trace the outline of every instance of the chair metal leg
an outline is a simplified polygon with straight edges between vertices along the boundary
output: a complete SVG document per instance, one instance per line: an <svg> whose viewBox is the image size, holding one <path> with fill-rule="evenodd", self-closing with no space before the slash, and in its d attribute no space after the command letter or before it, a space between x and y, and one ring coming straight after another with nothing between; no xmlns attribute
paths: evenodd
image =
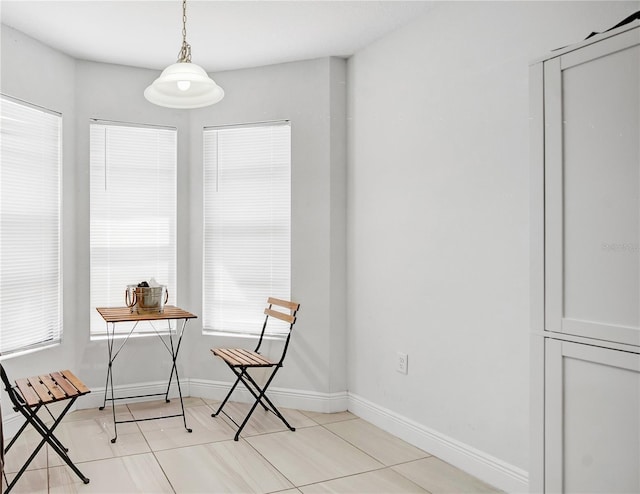
<svg viewBox="0 0 640 494"><path fill-rule="evenodd" d="M268 403L270 407L270 411L276 415L284 424L290 431L295 431L295 428L289 424L285 418L271 401L266 394L267 389L274 377L279 367L276 367L273 372L269 379L265 385L262 389L259 397L256 398L260 400L264 399ZM252 376L247 375L252 384L258 389L260 390L260 388L257 384L251 377Z"/></svg>
<svg viewBox="0 0 640 494"><path fill-rule="evenodd" d="M235 382L226 396L219 407L217 411L210 415L215 418L222 410L230 397L240 381L240 377L238 376Z"/></svg>
<svg viewBox="0 0 640 494"><path fill-rule="evenodd" d="M29 421L25 421L6 447L4 451L5 455L7 453L22 433L27 426L29 425ZM34 413L38 412L42 406L41 404L34 409ZM14 411L19 411L19 408L15 407L14 406Z"/></svg>
<svg viewBox="0 0 640 494"><path fill-rule="evenodd" d="M68 449L66 449L53 433L75 401L77 397L74 397L67 405L50 428L36 415L41 406L31 409L26 406L17 409L26 419L25 425L30 424L43 438L23 465L3 494L7 494L14 486L21 477L42 448L46 442L60 457L78 476L85 484L89 483L89 479L83 475L81 471L76 467L67 454ZM23 426L6 449L5 453L8 451L25 427Z"/></svg>
<svg viewBox="0 0 640 494"><path fill-rule="evenodd" d="M252 406L241 424L238 424L234 421L238 427L233 440L238 441L241 432L248 422L253 413L259 404L263 407L265 411L270 411L280 419L289 430L295 431L295 428L289 424L285 418L266 395L266 391L271 383L280 367L276 366L265 385L261 388L252 377L248 373L246 368L240 368L229 366L237 377L236 381L216 412L211 416L214 417L220 413L239 382L242 382L246 388L253 396L255 400Z"/></svg>
<svg viewBox="0 0 640 494"><path fill-rule="evenodd" d="M266 395L266 391L273 380L277 372L281 368L289 345L292 328L296 321L296 314L300 307L299 303L280 299L273 297L268 297L267 302L268 307L264 310L265 318L256 348L252 351L245 348L211 348L213 355L221 358L236 376L236 380L216 412L212 414L212 418L223 412L239 427L234 438L237 442L241 432L259 404L267 411L274 413L285 425L290 431L296 431ZM259 352L267 329L268 323L271 317L289 323L289 331L284 341L281 357L277 362L265 357ZM240 425L231 417L222 410L240 381L255 399L249 411ZM256 368L273 368L272 372L263 387L259 385L249 373L249 369Z"/></svg>
<svg viewBox="0 0 640 494"><path fill-rule="evenodd" d="M240 378L245 386L248 390L253 396L258 401L265 411L269 411L269 407L259 398L259 394L260 388L251 377L246 368L243 368L239 374L235 369L232 368L233 372L234 370ZM255 390L250 387L247 383L241 376L246 376L247 379L255 386Z"/></svg>
<svg viewBox="0 0 640 494"><path fill-rule="evenodd" d="M37 414L38 410L44 406L40 404L34 409L29 409L29 413L32 419L33 420L26 420L21 429L14 437L11 444L7 447L7 451L24 428L25 427L30 424L42 435L43 434L47 435L53 441L55 441L59 448L66 453L68 450L57 438L52 432L62 419L72 405L76 398L73 398L71 402L64 409L57 419L51 415L55 422L50 429Z"/></svg>
<svg viewBox="0 0 640 494"><path fill-rule="evenodd" d="M258 404L258 400L256 400L250 410L245 417L242 423L238 428L234 437L234 441L238 441L239 440L239 436L241 432L249 420L254 411Z"/></svg>

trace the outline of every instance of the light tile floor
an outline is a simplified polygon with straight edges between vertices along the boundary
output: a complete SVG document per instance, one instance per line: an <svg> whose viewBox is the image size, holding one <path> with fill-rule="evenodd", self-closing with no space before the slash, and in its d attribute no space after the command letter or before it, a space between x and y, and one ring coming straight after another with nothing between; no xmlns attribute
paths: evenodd
<svg viewBox="0 0 640 494"><path fill-rule="evenodd" d="M112 410L81 410L69 413L55 434L69 448L71 457L80 469L91 481L86 485L46 446L11 492L17 493L85 494L100 493L277 493L282 494L359 493L495 493L499 491L429 454L389 434L348 412L325 414L284 409L280 411L297 430L291 433L274 415L258 408L245 428L238 443L232 440L235 433L234 424L224 415L211 418L218 402L197 398L185 398L186 420L193 433L186 433L182 417L168 419L119 424L117 441L112 445L113 429ZM159 401L116 406L117 420L137 419L179 413L179 402L175 400L168 404ZM7 474L10 481L39 440L34 431L26 431L7 455ZM247 404L229 403L225 409L232 417L241 420L249 409Z"/></svg>

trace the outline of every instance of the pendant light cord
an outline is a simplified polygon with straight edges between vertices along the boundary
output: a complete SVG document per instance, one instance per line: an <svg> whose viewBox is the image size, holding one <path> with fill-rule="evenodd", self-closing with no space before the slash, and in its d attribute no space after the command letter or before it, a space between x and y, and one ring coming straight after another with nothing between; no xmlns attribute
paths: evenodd
<svg viewBox="0 0 640 494"><path fill-rule="evenodd" d="M182 32L183 38L181 49L179 53L177 62L182 63L191 63L191 46L187 43L186 38L186 23L187 19L186 12L186 0L183 0L182 5L183 10L183 14L182 18L183 26Z"/></svg>

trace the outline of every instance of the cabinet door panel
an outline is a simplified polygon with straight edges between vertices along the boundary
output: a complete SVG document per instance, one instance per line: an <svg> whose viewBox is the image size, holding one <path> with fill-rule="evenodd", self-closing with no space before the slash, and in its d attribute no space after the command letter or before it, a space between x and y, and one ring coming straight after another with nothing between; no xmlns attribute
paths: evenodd
<svg viewBox="0 0 640 494"><path fill-rule="evenodd" d="M581 493L640 493L640 355L626 352L555 340L546 340L546 415L545 448L546 492Z"/></svg>
<svg viewBox="0 0 640 494"><path fill-rule="evenodd" d="M623 39L614 39L618 50L602 56L599 45L591 60L582 49L578 60L573 53L545 63L545 101L546 141L545 172L546 296L547 313L545 323L547 330L635 345L640 345L640 30L633 30Z"/></svg>

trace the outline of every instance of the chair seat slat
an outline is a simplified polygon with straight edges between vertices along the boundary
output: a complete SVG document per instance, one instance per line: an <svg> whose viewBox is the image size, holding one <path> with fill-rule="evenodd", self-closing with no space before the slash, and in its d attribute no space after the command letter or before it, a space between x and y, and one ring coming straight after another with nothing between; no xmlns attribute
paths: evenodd
<svg viewBox="0 0 640 494"><path fill-rule="evenodd" d="M232 349L230 348L217 348L212 350L213 354L220 357L232 366L253 367L266 367L275 365L275 364L258 353L246 350L247 349L237 348Z"/></svg>
<svg viewBox="0 0 640 494"><path fill-rule="evenodd" d="M50 375L52 379L56 382L56 384L62 388L68 397L72 397L78 395L78 390L66 379L64 377L60 372L52 372Z"/></svg>
<svg viewBox="0 0 640 494"><path fill-rule="evenodd" d="M249 366L253 364L251 358L245 355L239 349L233 348L235 349L227 349L230 354L233 355L234 359L240 363L237 365L245 366Z"/></svg>
<svg viewBox="0 0 640 494"><path fill-rule="evenodd" d="M64 370L59 372L65 377L63 378L67 379L78 391L80 396L89 393L90 389L79 379L69 370Z"/></svg>
<svg viewBox="0 0 640 494"><path fill-rule="evenodd" d="M256 352L252 352L245 349L237 349L237 351L243 355L252 362L253 365L263 366L268 365L266 366L274 365L273 363L264 357L260 354Z"/></svg>
<svg viewBox="0 0 640 494"><path fill-rule="evenodd" d="M56 401L66 398L66 394L64 390L52 379L50 375L40 375L39 378L42 383L47 389L55 402Z"/></svg>
<svg viewBox="0 0 640 494"><path fill-rule="evenodd" d="M248 352L243 349L237 348L235 349L229 349L232 354L242 363L241 365L245 367L250 367L255 366L259 363L257 359L253 356L253 352Z"/></svg>
<svg viewBox="0 0 640 494"><path fill-rule="evenodd" d="M41 403L47 404L85 394L91 391L77 377L67 370L38 376L34 376L27 378L17 379L16 384L22 396L27 404L32 407Z"/></svg>
<svg viewBox="0 0 640 494"><path fill-rule="evenodd" d="M40 380L39 376L34 376L27 378L29 383L32 388L36 393L40 399L42 403L46 404L50 403L54 401L53 397L50 393L46 386Z"/></svg>
<svg viewBox="0 0 640 494"><path fill-rule="evenodd" d="M265 317L264 322L257 345L253 351L242 348L211 348L212 353L223 360L233 372L237 379L220 405L218 409L211 417L215 417L222 412L225 405L240 382L251 392L256 401L241 424L236 423L238 428L234 437L235 442L239 440L239 436L258 404L262 406L264 410L274 413L285 425L291 432L295 430L267 396L266 391L278 371L282 367L289 343L292 329L295 323L300 304L279 299L270 296L267 301L268 306L264 311ZM289 332L286 336L279 360L275 362L268 359L259 352L271 318L277 319L289 323ZM247 370L251 368L272 368L271 373L264 384L260 385ZM283 311L277 310L274 306L285 309Z"/></svg>
<svg viewBox="0 0 640 494"><path fill-rule="evenodd" d="M214 355L218 356L231 365L242 365L242 361L238 360L238 358L228 349L223 349L220 348L212 350Z"/></svg>
<svg viewBox="0 0 640 494"><path fill-rule="evenodd" d="M37 405L40 403L40 399L37 394L29 384L29 382L26 378L16 379L16 384L24 400L28 406L32 407Z"/></svg>
<svg viewBox="0 0 640 494"><path fill-rule="evenodd" d="M11 384L3 366L0 363L0 378L7 392L15 411L19 413L27 420L6 448L5 453L9 450L29 423L42 438L29 457L10 482L5 492L10 491L35 457L45 444L67 464L86 485L90 482L67 455L68 450L53 433L80 394L79 390L64 377L63 373L68 371L55 372L26 378L15 379L15 387ZM37 413L41 406L45 407L53 421L52 423L46 422ZM70 399L66 407L59 410L51 410L48 405ZM71 378L77 381L78 386L84 391L91 392L79 379L69 373Z"/></svg>

